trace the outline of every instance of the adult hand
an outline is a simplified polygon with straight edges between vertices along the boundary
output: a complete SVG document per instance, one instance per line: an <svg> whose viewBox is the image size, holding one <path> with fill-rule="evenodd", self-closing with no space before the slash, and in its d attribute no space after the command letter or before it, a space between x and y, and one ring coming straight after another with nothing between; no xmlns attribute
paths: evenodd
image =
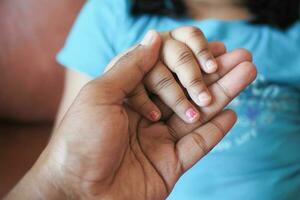
<svg viewBox="0 0 300 200"><path fill-rule="evenodd" d="M225 46L222 42L208 42L204 34L199 28L190 26L184 26L165 32L160 33L163 39L160 58L153 69L147 75L144 79L143 84L138 85L128 100L128 104L137 112L152 121L157 121L166 117L165 113L162 109L160 105L164 105L163 108L169 109L168 114L175 112L182 120L188 123L194 123L198 121L201 115L198 108L209 106L213 101L214 97L208 88L211 84L216 82L234 68L242 68L246 65L252 65L252 58L251 53L244 49L235 49L234 51L227 53Z"/></svg>
<svg viewBox="0 0 300 200"><path fill-rule="evenodd" d="M230 111L221 112L225 105L253 80L256 74L255 68L251 64L242 71L239 69L230 71L222 78L210 86L210 91L216 98L213 104L203 110L201 123L193 124L187 124L175 115L170 116L168 120L157 122L151 122L129 108L124 102L141 82L146 73L154 66L158 58L161 42L159 35L155 32L150 32L145 38L142 43L111 63L113 67L103 76L89 83L83 88L52 137L49 144L33 167L9 195L6 199L136 199L165 199L171 191L179 177L214 147L235 123L236 119L234 112Z"/></svg>

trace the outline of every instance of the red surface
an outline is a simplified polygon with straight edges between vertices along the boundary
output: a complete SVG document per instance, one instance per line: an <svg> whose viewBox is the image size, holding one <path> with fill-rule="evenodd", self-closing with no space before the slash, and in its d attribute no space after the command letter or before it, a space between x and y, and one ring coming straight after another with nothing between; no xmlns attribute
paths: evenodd
<svg viewBox="0 0 300 200"><path fill-rule="evenodd" d="M63 86L63 68L58 65L55 60L55 55L62 46L77 13L83 2L83 0L16 0L0 0L0 25L1 29L0 36L0 119L8 119L26 121L46 121L53 120L58 107L62 92Z"/></svg>
<svg viewBox="0 0 300 200"><path fill-rule="evenodd" d="M0 199L18 182L31 167L38 157L46 145L51 132L51 124L47 125L22 125L18 126L14 125L0 125Z"/></svg>
<svg viewBox="0 0 300 200"><path fill-rule="evenodd" d="M51 131L51 124L56 114L63 88L64 69L56 63L55 58L56 53L62 46L72 24L84 0L0 0L0 198L11 189L33 164L45 146ZM10 120L10 124L4 123Z"/></svg>

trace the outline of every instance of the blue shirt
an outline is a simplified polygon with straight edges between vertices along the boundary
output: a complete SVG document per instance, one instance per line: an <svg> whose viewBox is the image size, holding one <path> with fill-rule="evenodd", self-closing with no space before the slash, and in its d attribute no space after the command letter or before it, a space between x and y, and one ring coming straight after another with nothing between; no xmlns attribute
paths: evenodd
<svg viewBox="0 0 300 200"><path fill-rule="evenodd" d="M64 47L58 55L58 59L61 64L69 68L95 77L102 74L105 67L113 57L138 42L149 29L165 31L184 25L193 25L202 29L209 40L217 40L224 41L229 50L242 47L253 52L254 62L257 66L259 74L257 80L230 105L238 114L239 118L238 123L219 145L207 156L198 163L180 179L169 198L171 200L193 200L197 199L214 200L224 199L263 200L269 199L276 200L287 200L300 198L300 22L296 23L286 31L282 31L267 25L253 25L244 20L232 21L224 21L212 19L198 21L190 19L174 19L166 17L145 15L137 17L130 16L130 2L126 0L88 0L75 23Z"/></svg>

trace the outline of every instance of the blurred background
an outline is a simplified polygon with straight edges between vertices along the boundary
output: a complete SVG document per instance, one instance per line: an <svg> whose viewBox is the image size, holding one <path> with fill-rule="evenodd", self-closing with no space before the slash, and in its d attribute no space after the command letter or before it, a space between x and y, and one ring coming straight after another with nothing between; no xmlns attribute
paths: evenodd
<svg viewBox="0 0 300 200"><path fill-rule="evenodd" d="M52 126L62 93L63 85L64 70L55 60L55 56L58 51L63 45L64 41L79 10L84 2L83 0L0 0L0 198L11 189L32 165L46 144L50 135Z"/></svg>

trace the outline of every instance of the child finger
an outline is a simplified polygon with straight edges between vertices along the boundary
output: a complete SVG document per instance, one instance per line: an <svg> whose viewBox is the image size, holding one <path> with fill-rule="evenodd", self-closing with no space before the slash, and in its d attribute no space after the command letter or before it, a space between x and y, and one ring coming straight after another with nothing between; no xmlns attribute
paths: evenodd
<svg viewBox="0 0 300 200"><path fill-rule="evenodd" d="M167 67L168 66L170 70L176 74L180 82L184 88L188 91L189 95L195 103L199 106L206 106L211 103L212 97L203 79L201 70L197 61L194 56L192 51L186 45L181 42L171 39L166 41L165 40L162 50L163 60Z"/></svg>
<svg viewBox="0 0 300 200"><path fill-rule="evenodd" d="M207 74L203 76L205 82L207 86L210 86L212 84L217 81L225 75L231 70L239 65L243 65L242 64L246 65L252 62L252 54L248 51L244 49L237 49L233 51L222 55L217 58L218 66L219 66L218 71L212 74Z"/></svg>
<svg viewBox="0 0 300 200"><path fill-rule="evenodd" d="M160 119L161 115L161 113L159 109L152 101L149 97L147 92L143 85L141 84L140 83L129 96L127 100L127 102L131 108L135 109L134 110L142 115L148 119L152 121L157 121Z"/></svg>
<svg viewBox="0 0 300 200"><path fill-rule="evenodd" d="M152 99L152 100L159 109L161 112L161 120L165 120L169 118L173 113L174 115L174 111L167 105L157 96L154 96Z"/></svg>
<svg viewBox="0 0 300 200"><path fill-rule="evenodd" d="M206 72L207 73L212 73L216 71L218 67L217 63L213 55L210 50L207 39L206 38L203 33L199 28L190 26L184 26L186 27L181 27L174 30L170 32L170 34L172 38L181 42L185 44L192 50L200 65L202 70Z"/></svg>
<svg viewBox="0 0 300 200"><path fill-rule="evenodd" d="M160 61L154 68L146 77L144 80L146 86L149 91L159 96L160 99L168 106L183 120L188 123L193 123L199 119L200 114L193 104L189 101L181 87L177 82L173 76L172 72Z"/></svg>

